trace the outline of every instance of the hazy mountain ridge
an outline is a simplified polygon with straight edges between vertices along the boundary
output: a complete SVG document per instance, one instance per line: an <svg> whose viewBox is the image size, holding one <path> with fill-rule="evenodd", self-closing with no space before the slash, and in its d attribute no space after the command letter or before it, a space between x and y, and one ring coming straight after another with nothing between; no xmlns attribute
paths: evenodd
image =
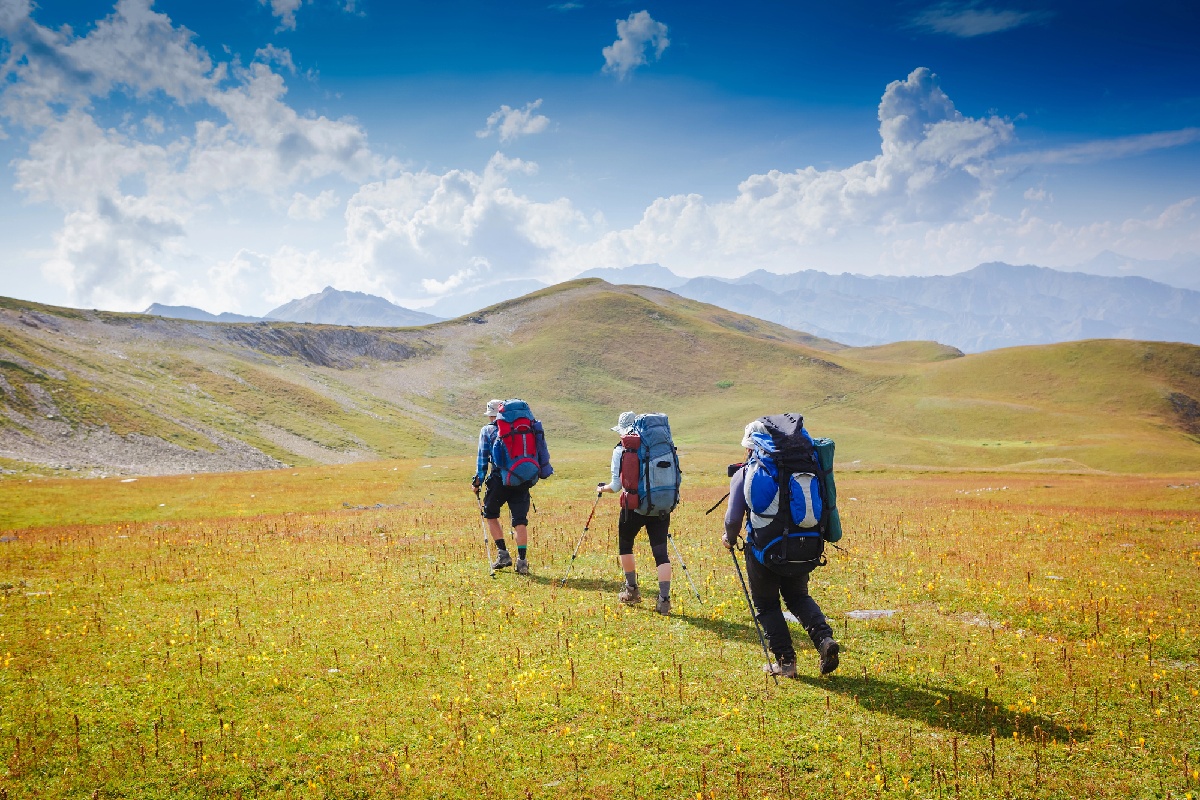
<svg viewBox="0 0 1200 800"><path fill-rule="evenodd" d="M919 277L864 276L845 273L837 275L811 270L781 275L758 270L736 279L696 277L673 288L682 295L856 346L915 340L935 340L972 353L1003 347L1104 338L1200 343L1200 293L1137 277L1109 277L1037 267L990 263L956 275ZM648 270L640 264L627 273L631 279L654 278L669 270ZM627 274L617 269L613 277L619 280Z"/></svg>
<svg viewBox="0 0 1200 800"><path fill-rule="evenodd" d="M559 447L608 447L614 416L629 408L668 412L680 444L728 447L733 458L746 420L782 408L804 412L814 431L837 438L840 463L933 465L960 468L1011 466L1152 471L1200 469L1200 346L1129 341L1091 341L963 355L952 348L923 341L858 350L650 287L615 286L593 279L561 284L483 309L468 317L419 328L358 328L277 322L226 324L57 308L0 298L0 466L10 469L159 474L456 453L472 459L483 405L489 397L525 396Z"/></svg>
<svg viewBox="0 0 1200 800"><path fill-rule="evenodd" d="M290 301L270 311L263 318L225 312L215 314L190 306L173 306L154 303L141 313L173 319L210 322L247 322L278 321L350 326L379 327L408 327L425 325L440 321L442 317L405 308L392 303L384 298L360 292L341 291L327 286L323 291Z"/></svg>
<svg viewBox="0 0 1200 800"><path fill-rule="evenodd" d="M202 309L190 306L176 306L153 303L142 313L147 315L194 321L217 322L257 322L265 318L237 314L230 312L222 312L218 314L213 314Z"/></svg>
<svg viewBox="0 0 1200 800"><path fill-rule="evenodd" d="M267 313L267 318L286 321L355 326L402 327L426 325L443 319L434 315L398 306L383 298L361 292L341 291L328 286L320 292L288 302Z"/></svg>

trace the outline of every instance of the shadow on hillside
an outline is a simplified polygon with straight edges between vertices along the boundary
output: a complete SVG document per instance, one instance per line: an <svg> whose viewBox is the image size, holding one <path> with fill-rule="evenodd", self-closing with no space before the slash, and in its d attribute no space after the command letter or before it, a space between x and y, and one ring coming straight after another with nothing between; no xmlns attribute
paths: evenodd
<svg viewBox="0 0 1200 800"><path fill-rule="evenodd" d="M957 690L922 687L868 677L835 674L826 678L799 676L799 680L815 688L855 698L863 708L889 714L900 719L910 720L963 734L986 736L994 729L998 738L1011 739L1014 732L1019 732L1021 737L1065 742L1072 738L1078 741L1091 737L1089 732L1069 729L1044 715L1035 713L1023 714L1007 710L1004 697L983 697Z"/></svg>

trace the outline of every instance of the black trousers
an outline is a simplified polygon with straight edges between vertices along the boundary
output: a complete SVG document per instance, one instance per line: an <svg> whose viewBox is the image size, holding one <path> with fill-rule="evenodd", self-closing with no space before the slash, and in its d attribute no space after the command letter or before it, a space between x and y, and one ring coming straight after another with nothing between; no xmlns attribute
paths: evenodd
<svg viewBox="0 0 1200 800"><path fill-rule="evenodd" d="M765 633L771 650L779 661L795 660L796 652L781 606L781 598L788 609L798 618L816 648L824 638L833 636L833 632L818 604L810 595L808 590L809 572L793 577L780 576L757 561L747 548L745 561L750 593L757 612L757 618Z"/></svg>

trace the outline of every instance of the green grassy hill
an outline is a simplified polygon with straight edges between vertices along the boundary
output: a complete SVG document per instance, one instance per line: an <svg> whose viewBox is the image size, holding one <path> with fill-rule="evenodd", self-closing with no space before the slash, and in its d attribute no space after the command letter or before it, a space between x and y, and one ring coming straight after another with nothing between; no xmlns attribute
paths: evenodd
<svg viewBox="0 0 1200 800"><path fill-rule="evenodd" d="M815 433L836 437L843 466L903 465L942 468L1011 468L1170 472L1200 470L1200 347L1110 340L995 351L969 356L930 341L854 349L647 287L615 287L595 279L566 283L447 322L411 329L352 328L284 323L221 324L58 308L0 299L0 464L18 473L166 473L257 468L471 452L487 398L519 395L529 399L560 447L609 447L612 420L624 409L666 411L682 445L735 449L744 423L763 413L799 409Z"/></svg>

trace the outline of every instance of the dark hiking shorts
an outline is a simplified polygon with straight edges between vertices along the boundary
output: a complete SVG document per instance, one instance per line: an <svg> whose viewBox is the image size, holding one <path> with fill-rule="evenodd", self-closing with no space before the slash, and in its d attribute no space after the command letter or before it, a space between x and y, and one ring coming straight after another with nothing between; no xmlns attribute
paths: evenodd
<svg viewBox="0 0 1200 800"><path fill-rule="evenodd" d="M501 507L507 503L511 517L512 527L528 525L528 514L531 502L529 490L525 488L515 488L505 487L498 478L489 477L485 483L485 491L483 503L485 519L499 519Z"/></svg>
<svg viewBox="0 0 1200 800"><path fill-rule="evenodd" d="M638 532L645 526L648 539L652 549L666 546L670 522L670 516L645 516L630 510L623 509L620 514L618 529L619 554L624 555L632 554L633 542Z"/></svg>

